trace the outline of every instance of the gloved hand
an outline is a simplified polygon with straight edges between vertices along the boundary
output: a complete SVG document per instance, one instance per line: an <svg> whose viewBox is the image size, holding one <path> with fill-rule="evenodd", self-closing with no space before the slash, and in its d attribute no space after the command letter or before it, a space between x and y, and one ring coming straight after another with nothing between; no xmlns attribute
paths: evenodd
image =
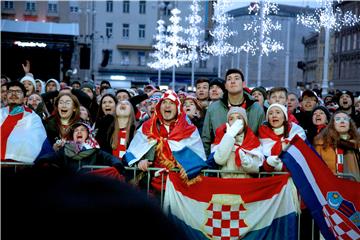
<svg viewBox="0 0 360 240"><path fill-rule="evenodd" d="M283 164L281 160L278 156L269 156L266 160L269 165L273 167L277 171L281 171L281 170L283 166Z"/></svg>
<svg viewBox="0 0 360 240"><path fill-rule="evenodd" d="M243 120L241 119L237 119L231 126L227 123L226 124L227 131L225 132L228 133L230 136L235 137L244 126Z"/></svg>
<svg viewBox="0 0 360 240"><path fill-rule="evenodd" d="M245 152L240 149L239 148L239 153L241 160L241 162L242 166L246 168L247 167L250 165L251 161L250 157L248 155L247 156Z"/></svg>

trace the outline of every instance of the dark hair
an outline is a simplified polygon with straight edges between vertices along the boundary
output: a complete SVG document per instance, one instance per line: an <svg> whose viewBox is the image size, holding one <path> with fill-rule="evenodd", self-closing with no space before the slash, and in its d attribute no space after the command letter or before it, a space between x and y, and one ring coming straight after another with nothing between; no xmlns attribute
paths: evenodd
<svg viewBox="0 0 360 240"><path fill-rule="evenodd" d="M130 93L125 89L120 89L116 91L115 96L119 95L118 94L118 93L123 92L127 94L130 100L131 96Z"/></svg>
<svg viewBox="0 0 360 240"><path fill-rule="evenodd" d="M16 86L20 87L23 92L24 96L26 96L26 89L22 83L18 81L11 81L13 82L8 82L6 86L7 86L7 90L9 90L10 87Z"/></svg>
<svg viewBox="0 0 360 240"><path fill-rule="evenodd" d="M71 81L71 87L73 84L77 84L81 85L80 81L76 80L75 79L72 83Z"/></svg>
<svg viewBox="0 0 360 240"><path fill-rule="evenodd" d="M209 79L206 77L199 77L196 81L195 86L197 86L197 84L207 82L205 83L209 83Z"/></svg>
<svg viewBox="0 0 360 240"><path fill-rule="evenodd" d="M101 99L99 103L99 106L97 115L96 119L98 120L104 116L105 115L102 109L102 102L105 97L110 97L114 100L115 104L116 107L118 100L117 102L117 98L112 94L108 93L106 94L104 94Z"/></svg>
<svg viewBox="0 0 360 240"><path fill-rule="evenodd" d="M111 85L109 81L105 80L103 80L102 82L101 80L100 86L104 84L106 84L110 86L111 88Z"/></svg>
<svg viewBox="0 0 360 240"><path fill-rule="evenodd" d="M246 81L245 80L244 76L241 70L240 69L236 69L234 68L232 69L228 69L225 75L225 83L227 79L228 74L229 75L235 73L237 73L241 75L242 81Z"/></svg>

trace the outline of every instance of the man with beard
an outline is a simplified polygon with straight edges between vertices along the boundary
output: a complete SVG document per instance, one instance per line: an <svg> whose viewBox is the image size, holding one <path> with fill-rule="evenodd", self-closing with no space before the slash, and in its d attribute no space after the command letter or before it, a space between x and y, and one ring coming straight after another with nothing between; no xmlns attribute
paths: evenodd
<svg viewBox="0 0 360 240"><path fill-rule="evenodd" d="M189 184L196 181L197 176L201 169L207 166L205 162L205 153L198 130L190 121L181 107L180 101L176 93L171 90L169 90L164 93L156 107L155 111L151 118L145 122L139 129L133 139L124 157L129 166L136 164L140 170L146 172L150 166L158 168L161 170L170 170L174 168L179 168L183 180ZM152 177L151 184L155 190L160 191L165 183L161 181L162 177L155 173L155 177Z"/></svg>
<svg viewBox="0 0 360 240"><path fill-rule="evenodd" d="M26 89L22 83L15 81L7 84L7 100L8 106L1 109L0 119L1 143L1 161L17 161L31 163L40 155L51 151L51 146L47 139L45 129L39 116L24 104L24 100L26 93Z"/></svg>

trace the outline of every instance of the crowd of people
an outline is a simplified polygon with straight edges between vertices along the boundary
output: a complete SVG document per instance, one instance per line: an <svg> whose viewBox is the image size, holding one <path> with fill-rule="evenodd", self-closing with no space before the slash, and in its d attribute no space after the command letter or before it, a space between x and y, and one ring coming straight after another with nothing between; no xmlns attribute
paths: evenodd
<svg viewBox="0 0 360 240"><path fill-rule="evenodd" d="M175 90L160 90L158 86L148 85L143 88L114 89L109 82L104 80L98 86L91 82L72 81L69 85L52 78L45 82L35 78L30 72L29 65L24 65L25 76L18 80L11 80L3 75L1 79L1 161L29 162L40 168L52 167L66 169L74 173L81 172L84 165L105 165L114 167L121 175L126 175L124 166L137 167L140 171L147 172L151 166L160 170L151 173L151 185L155 193L164 188L162 180L170 169L179 169L181 177L186 184L190 185L198 181L200 171L205 168L224 170L220 176L224 178L250 178L261 172L287 172L286 167L279 156L289 145L291 141L296 135L312 144L324 161L334 174L344 174L350 176L351 180L360 181L360 99L347 90L338 90L322 97L320 92L305 89L299 96L283 87L275 87L268 89L260 86L250 89L245 85L243 72L238 69L230 69L226 71L224 79L199 77L196 82L196 91Z"/></svg>
<svg viewBox="0 0 360 240"><path fill-rule="evenodd" d="M10 80L3 75L1 82L2 129L2 160L15 160L6 155L6 148L24 148L21 139L10 139L10 134L31 113L36 114L46 132L46 136L52 150L31 160L37 164L59 165L77 171L84 165L111 165L122 171L124 166L135 166L146 172L149 166L166 169L179 168L185 181L194 182L200 169L207 168L241 171L246 174L223 173L221 177L249 177L261 171L287 171L278 155L287 148L292 138L297 135L311 143L334 174L350 174L354 180L360 181L359 158L360 130L360 99L347 90L338 90L334 93L323 96L318 92L306 89L299 96L283 87L274 87L268 90L261 86L250 89L245 86L243 73L238 69L228 69L224 79L219 78L209 79L201 77L196 80L196 92L181 90L177 92L170 90L162 90L152 85L148 85L143 88L113 89L108 81L103 80L99 86L91 82L73 81L69 86L52 78L44 82L31 74L28 67L24 65L25 76L18 80ZM38 145L43 148L43 141L31 136L31 148L37 144L33 141L39 140ZM151 181L156 185L156 177ZM188 164L188 157L192 162Z"/></svg>

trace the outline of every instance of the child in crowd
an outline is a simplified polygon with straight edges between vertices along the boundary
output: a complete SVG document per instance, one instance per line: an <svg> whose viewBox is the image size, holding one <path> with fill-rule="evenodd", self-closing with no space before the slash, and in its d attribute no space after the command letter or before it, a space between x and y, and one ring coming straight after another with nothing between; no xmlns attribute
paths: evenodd
<svg viewBox="0 0 360 240"><path fill-rule="evenodd" d="M231 107L227 115L227 123L222 125L216 130L216 134L214 144L212 144L212 154L211 154L208 162L212 162L212 157L218 165L220 165L221 170L227 170L242 171L245 173L257 173L262 165L264 157L261 151L260 142L251 129L248 127L246 111L240 107ZM231 173L221 173L222 178L243 178L248 176L247 174Z"/></svg>
<svg viewBox="0 0 360 240"><path fill-rule="evenodd" d="M300 126L295 123L289 121L287 113L289 113L287 109L283 104L275 103L270 105L266 114L266 122L260 126L259 131L259 137L262 148L263 153L266 158L263 165L264 169L271 172L278 171L286 171L285 167L279 157L279 155L282 151L286 149L289 143L294 136L297 135L305 141L306 137L304 130Z"/></svg>

